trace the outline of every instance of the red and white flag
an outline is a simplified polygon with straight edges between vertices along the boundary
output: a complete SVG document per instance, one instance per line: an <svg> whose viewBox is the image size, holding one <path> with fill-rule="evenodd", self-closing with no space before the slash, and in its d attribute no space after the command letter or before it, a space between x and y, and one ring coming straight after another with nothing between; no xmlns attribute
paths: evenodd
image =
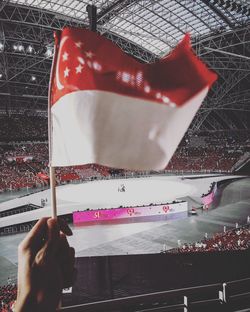
<svg viewBox="0 0 250 312"><path fill-rule="evenodd" d="M52 69L50 102L52 128L51 141L51 166L65 166L95 163L113 167L142 170L153 169L163 169L167 165L200 106L211 85L217 78L216 74L207 69L205 65L194 55L190 45L190 39L188 34L171 54L156 63L150 64L142 64L126 54L117 46L100 35L84 29L66 28L56 37L55 63Z"/></svg>

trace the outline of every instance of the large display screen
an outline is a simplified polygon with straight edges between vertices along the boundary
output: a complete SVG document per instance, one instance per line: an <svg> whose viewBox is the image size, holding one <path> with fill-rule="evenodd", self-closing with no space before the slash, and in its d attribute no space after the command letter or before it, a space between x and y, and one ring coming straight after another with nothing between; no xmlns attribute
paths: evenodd
<svg viewBox="0 0 250 312"><path fill-rule="evenodd" d="M106 209L89 210L81 211L77 211L73 213L73 220L74 224L77 224L85 222L100 221L108 220L121 219L141 217L168 215L177 214L185 212L187 213L187 202L180 202L182 203L167 204L155 205L143 206L129 207L125 207Z"/></svg>

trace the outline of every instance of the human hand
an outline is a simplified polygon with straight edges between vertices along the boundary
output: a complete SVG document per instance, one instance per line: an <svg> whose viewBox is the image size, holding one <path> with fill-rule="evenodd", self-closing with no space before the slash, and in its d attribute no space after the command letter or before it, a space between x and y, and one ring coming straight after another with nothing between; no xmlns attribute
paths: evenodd
<svg viewBox="0 0 250 312"><path fill-rule="evenodd" d="M36 224L21 243L18 248L18 287L17 300L15 308L15 312L52 312L56 311L60 301L62 289L67 287L72 286L75 272L74 265L74 249L69 246L65 235L72 235L70 228L63 222L55 219L41 218Z"/></svg>

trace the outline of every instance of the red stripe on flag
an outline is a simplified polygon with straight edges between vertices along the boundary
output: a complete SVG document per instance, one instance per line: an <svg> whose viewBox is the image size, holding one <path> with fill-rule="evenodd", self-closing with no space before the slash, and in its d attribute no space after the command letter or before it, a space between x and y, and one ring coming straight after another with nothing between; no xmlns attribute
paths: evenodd
<svg viewBox="0 0 250 312"><path fill-rule="evenodd" d="M84 29L65 28L57 38L56 51L57 58L54 70L53 69L51 104L55 104L61 97L69 93L80 90L93 90L106 91L172 106L178 105L182 105L204 87L209 86L216 80L217 76L214 72L210 71L195 55L191 48L189 35L186 35L180 44L166 57L156 63L148 64L142 64L126 54L117 46L113 43L100 35Z"/></svg>

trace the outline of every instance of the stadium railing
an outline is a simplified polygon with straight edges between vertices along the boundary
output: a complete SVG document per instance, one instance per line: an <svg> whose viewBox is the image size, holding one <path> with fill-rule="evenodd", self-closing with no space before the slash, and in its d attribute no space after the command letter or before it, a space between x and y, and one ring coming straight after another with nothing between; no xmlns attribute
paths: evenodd
<svg viewBox="0 0 250 312"><path fill-rule="evenodd" d="M195 310L198 308L198 311L206 311L214 308L214 311L231 311L232 305L235 306L237 312L237 305L242 304L242 299L247 299L248 307L250 306L250 278L246 278L244 279L207 285L171 290L140 295L95 302L82 304L73 306L64 307L59 311L72 312L94 312L103 311L108 312L117 311L137 311L150 312L156 311L160 312L171 311L182 311L187 312Z"/></svg>

